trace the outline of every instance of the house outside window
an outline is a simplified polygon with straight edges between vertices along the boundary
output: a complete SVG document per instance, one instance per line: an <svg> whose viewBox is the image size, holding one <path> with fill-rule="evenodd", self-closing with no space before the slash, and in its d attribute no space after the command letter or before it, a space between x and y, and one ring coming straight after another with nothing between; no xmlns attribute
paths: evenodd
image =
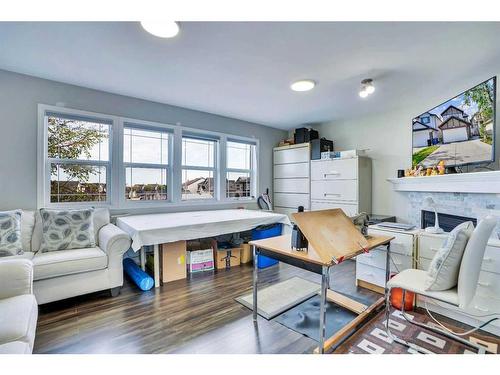
<svg viewBox="0 0 500 375"><path fill-rule="evenodd" d="M423 124L429 124L430 122L430 117L428 116L423 116L420 118L420 122Z"/></svg>

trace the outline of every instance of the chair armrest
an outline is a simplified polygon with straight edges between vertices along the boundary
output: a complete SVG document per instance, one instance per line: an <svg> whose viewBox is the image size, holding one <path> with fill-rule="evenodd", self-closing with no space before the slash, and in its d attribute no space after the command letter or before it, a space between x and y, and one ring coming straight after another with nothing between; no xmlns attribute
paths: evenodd
<svg viewBox="0 0 500 375"><path fill-rule="evenodd" d="M31 261L27 259L7 259L3 260L0 260L0 299L12 297L20 295L29 294L33 294L33 266Z"/></svg>
<svg viewBox="0 0 500 375"><path fill-rule="evenodd" d="M116 255L121 256L130 248L131 240L130 236L122 230L113 224L107 224L101 228L98 233L99 247L110 256L114 256Z"/></svg>

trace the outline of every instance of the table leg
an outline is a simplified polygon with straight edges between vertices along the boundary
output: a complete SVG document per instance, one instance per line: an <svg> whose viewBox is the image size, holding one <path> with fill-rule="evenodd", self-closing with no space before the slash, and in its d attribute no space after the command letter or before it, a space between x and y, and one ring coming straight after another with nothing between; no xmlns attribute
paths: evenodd
<svg viewBox="0 0 500 375"><path fill-rule="evenodd" d="M256 322L257 320L257 308L258 310L257 301L257 297L258 275L258 257L259 255L256 247L254 245L253 247L253 261L254 265L253 274L253 321Z"/></svg>
<svg viewBox="0 0 500 375"><path fill-rule="evenodd" d="M326 326L326 309L327 295L327 291L329 287L329 266L323 266L322 269L321 294L320 309L319 346L319 353L322 354L324 353L325 336Z"/></svg>
<svg viewBox="0 0 500 375"><path fill-rule="evenodd" d="M390 278L390 242L389 242L386 247L386 270L385 295L385 312L386 330L389 335L389 329L390 307L390 292L387 286L387 284Z"/></svg>
<svg viewBox="0 0 500 375"><path fill-rule="evenodd" d="M155 288L161 287L160 286L160 264L159 245L155 243L154 248L154 280Z"/></svg>
<svg viewBox="0 0 500 375"><path fill-rule="evenodd" d="M144 272L145 271L146 259L145 247L143 245L140 250L140 262L141 268Z"/></svg>

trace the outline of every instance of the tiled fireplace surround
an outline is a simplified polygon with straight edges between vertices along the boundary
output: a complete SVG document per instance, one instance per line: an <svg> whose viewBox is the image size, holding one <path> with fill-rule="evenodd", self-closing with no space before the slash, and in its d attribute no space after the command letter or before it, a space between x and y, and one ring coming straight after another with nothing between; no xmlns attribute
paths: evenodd
<svg viewBox="0 0 500 375"><path fill-rule="evenodd" d="M500 218L500 194L486 193L468 193L446 192L406 192L409 202L409 208L407 215L406 221L414 225L418 228L421 223L421 209L430 210L432 209L422 203L426 197L431 196L436 203L437 211L441 213L477 218L478 221L488 215L493 215ZM494 237L499 239L500 231L500 219L494 232Z"/></svg>

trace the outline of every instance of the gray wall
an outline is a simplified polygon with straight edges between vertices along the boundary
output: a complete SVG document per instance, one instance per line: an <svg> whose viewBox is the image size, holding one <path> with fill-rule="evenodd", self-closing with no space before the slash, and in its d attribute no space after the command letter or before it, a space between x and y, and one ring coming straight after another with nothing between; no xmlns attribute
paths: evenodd
<svg viewBox="0 0 500 375"><path fill-rule="evenodd" d="M272 148L288 133L280 130L239 120L173 106L133 98L61 83L0 70L0 210L19 208L36 209L37 184L37 103L55 105L59 102L64 102L66 107L145 120L175 124L196 128L256 138L260 140L259 194L268 187L272 190ZM202 206L207 209L212 207Z"/></svg>
<svg viewBox="0 0 500 375"><path fill-rule="evenodd" d="M393 192L392 185L386 180L397 176L397 169L405 169L411 167L412 139L411 120L416 116L461 92L452 90L452 94L448 88L442 92L422 92L421 97L412 104L387 112L382 112L369 116L342 120L321 124L318 128L320 136L335 140L334 146L335 150L361 149L368 149L367 154L372 160L372 211L376 214L386 214L395 215L404 222L408 216L409 203L407 193ZM500 95L497 95L496 142L495 141L496 161L491 167L499 170L500 133L500 106L498 100ZM494 75L487 72L478 72L477 77L468 77L460 86L464 89L471 87ZM496 83L500 86L500 82Z"/></svg>

